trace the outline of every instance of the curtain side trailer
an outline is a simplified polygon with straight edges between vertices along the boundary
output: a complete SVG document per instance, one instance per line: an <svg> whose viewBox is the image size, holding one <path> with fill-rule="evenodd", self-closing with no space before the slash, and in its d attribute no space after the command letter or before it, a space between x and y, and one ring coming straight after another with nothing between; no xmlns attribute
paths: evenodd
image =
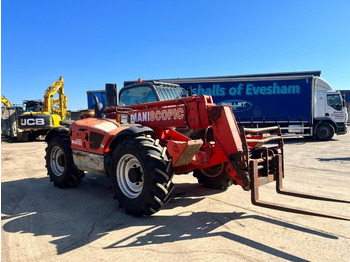
<svg viewBox="0 0 350 262"><path fill-rule="evenodd" d="M344 100L339 91L335 91L330 84L320 77L321 71L309 71L304 72L230 76L189 78L163 79L157 79L157 81L163 81L175 83L197 95L211 95L215 103L223 105L230 105L234 112L238 124L247 127L264 127L278 124L280 126L284 136L310 136L315 137L320 140L330 140L335 134L339 135L347 133L347 124L348 115ZM126 81L125 84L131 83L131 81Z"/></svg>

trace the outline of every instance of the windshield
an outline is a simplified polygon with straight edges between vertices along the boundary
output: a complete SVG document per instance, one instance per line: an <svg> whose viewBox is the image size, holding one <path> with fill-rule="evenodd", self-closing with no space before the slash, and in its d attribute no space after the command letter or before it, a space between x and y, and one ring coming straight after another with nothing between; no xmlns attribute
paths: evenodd
<svg viewBox="0 0 350 262"><path fill-rule="evenodd" d="M27 104L26 107L26 112L38 112L42 110L41 106L37 104Z"/></svg>
<svg viewBox="0 0 350 262"><path fill-rule="evenodd" d="M339 94L330 94L332 95L327 95L327 105L337 110L342 110L343 106L342 107L342 102Z"/></svg>
<svg viewBox="0 0 350 262"><path fill-rule="evenodd" d="M121 91L119 99L119 106L125 106L145 103L159 101L170 100L180 98L186 96L184 89L174 86L168 85L170 86L156 84L158 85L154 85L154 89L147 85L143 86L139 86L131 87Z"/></svg>
<svg viewBox="0 0 350 262"><path fill-rule="evenodd" d="M157 101L156 97L151 87L149 86L136 86L138 87L134 87L123 90L120 95L120 99L119 103L121 106L125 106L139 104Z"/></svg>

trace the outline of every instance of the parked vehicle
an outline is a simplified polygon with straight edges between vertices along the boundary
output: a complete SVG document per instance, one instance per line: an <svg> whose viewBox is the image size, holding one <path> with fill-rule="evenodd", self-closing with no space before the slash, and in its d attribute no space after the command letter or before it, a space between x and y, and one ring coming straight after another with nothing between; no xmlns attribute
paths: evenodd
<svg viewBox="0 0 350 262"><path fill-rule="evenodd" d="M246 75L213 77L191 78L162 79L158 81L165 81L178 84L182 87L193 91L191 92L198 95L211 95L215 103L219 105L229 105L233 109L238 125L248 127L265 127L273 125L279 125L284 135L312 136L320 140L330 140L335 134L339 135L347 133L347 128L346 124L348 116L344 101L339 91L335 91L325 80L320 77L321 71L312 71L308 72L302 72ZM126 81L124 85L132 83L132 81Z"/></svg>
<svg viewBox="0 0 350 262"><path fill-rule="evenodd" d="M22 142L23 141L27 141L34 140L41 135L45 135L53 127L61 126L60 125L61 120L66 120L67 112L67 97L64 93L64 83L62 76L50 86L46 90L43 97L43 101L39 100L24 100L25 108L25 112L18 116L17 125L17 140ZM52 98L57 93L59 98Z"/></svg>

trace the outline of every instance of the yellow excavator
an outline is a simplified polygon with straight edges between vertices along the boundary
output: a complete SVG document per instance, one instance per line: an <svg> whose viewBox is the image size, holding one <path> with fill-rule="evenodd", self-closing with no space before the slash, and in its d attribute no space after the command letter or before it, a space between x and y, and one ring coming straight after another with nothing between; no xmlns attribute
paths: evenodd
<svg viewBox="0 0 350 262"><path fill-rule="evenodd" d="M61 126L59 121L66 120L67 112L67 97L64 93L64 83L63 78L61 75L58 80L48 87L44 94L43 101L37 100L24 100L25 107L25 111L22 115L18 116L17 125L17 141L29 141L34 140L41 135L45 135L53 127ZM52 98L57 92L58 94L58 98Z"/></svg>
<svg viewBox="0 0 350 262"><path fill-rule="evenodd" d="M1 101L7 109L11 108L12 106L11 102L5 97L6 96L1 95Z"/></svg>

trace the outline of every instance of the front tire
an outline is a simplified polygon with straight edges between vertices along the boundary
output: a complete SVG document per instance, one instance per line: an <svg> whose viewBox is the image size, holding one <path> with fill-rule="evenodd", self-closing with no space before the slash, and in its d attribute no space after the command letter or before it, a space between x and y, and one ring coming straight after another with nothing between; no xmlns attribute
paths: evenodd
<svg viewBox="0 0 350 262"><path fill-rule="evenodd" d="M330 124L326 122L322 122L317 128L316 133L316 137L317 139L322 141L326 141L331 140L335 133L334 127Z"/></svg>
<svg viewBox="0 0 350 262"><path fill-rule="evenodd" d="M146 136L140 136L136 137L124 137L119 143L113 153L113 158L112 162L113 172L111 176L111 181L120 205L125 208L126 212L138 216L148 216L153 214L160 210L167 202L170 198L171 192L174 186L171 181L172 177L171 163L167 158L165 152L166 148L161 147L158 143L158 141Z"/></svg>
<svg viewBox="0 0 350 262"><path fill-rule="evenodd" d="M82 180L85 175L85 173L77 168L74 164L73 159L69 136L64 134L64 135L60 134L53 137L48 143L46 150L46 157L45 155L46 162L46 166L50 180L56 186L60 188L73 187L79 184Z"/></svg>

